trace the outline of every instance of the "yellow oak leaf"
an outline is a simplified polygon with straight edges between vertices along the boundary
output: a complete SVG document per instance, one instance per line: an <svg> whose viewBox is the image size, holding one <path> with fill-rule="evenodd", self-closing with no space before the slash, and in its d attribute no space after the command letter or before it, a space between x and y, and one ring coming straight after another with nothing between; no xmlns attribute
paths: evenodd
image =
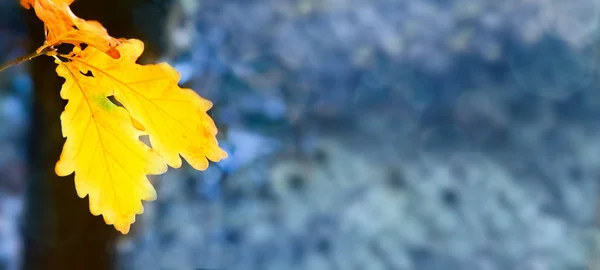
<svg viewBox="0 0 600 270"><path fill-rule="evenodd" d="M83 50L75 48L71 54L59 56L68 60L62 61L57 56L57 73L66 80L61 91L61 96L69 101L61 117L63 135L67 138L55 172L63 177L74 172L77 192L81 198L89 194L90 210L94 215L103 214L106 224L112 224L125 235L129 230L130 224L135 221L135 215L143 212L142 200L153 200L157 195L145 175L163 173L167 168L167 164L173 167L181 166L181 154L195 169L204 170L208 165L207 159L216 162L228 156L219 146L216 138L217 130L213 121L207 114L213 103L202 98L190 89L181 88L177 85L180 77L177 71L165 63L154 65L141 65L134 63L143 51L143 43L137 39L122 40L116 48L122 57L113 59L90 45ZM139 141L139 135L149 135L152 149ZM124 107L118 106L109 101L108 96L114 96Z"/></svg>
<svg viewBox="0 0 600 270"><path fill-rule="evenodd" d="M103 214L106 224L112 224L123 233L128 233L130 224L135 221L135 215L143 212L142 200L155 200L156 192L146 177L147 174L160 174L167 170L164 160L155 152L139 140L139 132L131 126L130 118L126 110L113 104L107 98L111 93L110 88L104 87L94 78L83 75L73 63L57 61L58 65L56 70L58 75L66 79L61 91L61 96L69 101L61 117L63 135L67 138L60 159L56 167L57 176L65 176L75 172L75 183L78 196L82 198L89 194L90 210L93 215Z"/></svg>
<svg viewBox="0 0 600 270"><path fill-rule="evenodd" d="M153 149L163 157L171 167L178 168L182 163L180 155L194 168L198 170L205 170L208 166L208 160L215 162L227 157L226 153L219 148L216 138L217 129L213 121L206 113L212 106L211 102L199 96L191 89L180 88L177 84L180 79L179 73L173 68L165 63L153 65L141 65L134 63L144 50L144 44L140 41L135 39L121 40L121 44L118 48L121 55L121 59L113 59L95 49L86 49L71 60L83 72L91 71L95 77L107 83L106 87L113 89L115 98L125 107L132 117L143 129L148 134Z"/></svg>
<svg viewBox="0 0 600 270"><path fill-rule="evenodd" d="M36 51L40 52L45 48L58 45L62 43L72 44L76 46L80 46L84 44L95 47L114 58L119 58L119 51L115 48L118 44L118 40L108 35L106 30L98 21L86 21L74 15L69 6L74 0L20 0L22 6L28 9L33 7L38 18L43 21L46 29L46 42Z"/></svg>

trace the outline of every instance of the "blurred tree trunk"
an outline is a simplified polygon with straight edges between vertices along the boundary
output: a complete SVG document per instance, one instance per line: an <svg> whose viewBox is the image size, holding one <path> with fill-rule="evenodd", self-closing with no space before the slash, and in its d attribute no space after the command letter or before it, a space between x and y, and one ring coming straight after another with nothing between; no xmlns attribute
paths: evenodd
<svg viewBox="0 0 600 270"><path fill-rule="evenodd" d="M102 216L94 216L89 213L88 198L82 199L78 198L75 191L73 176L65 177L57 177L54 171L54 166L60 155L64 141L61 134L60 115L67 103L59 97L59 93L63 80L54 72L56 65L50 57L41 57L30 62L35 89L33 106L34 110L29 153L32 174L27 193L27 204L25 222L23 233L24 244L23 269L115 269L114 242L118 233L113 227L104 224ZM72 6L73 12L81 18L99 20L113 37L139 37L133 29L133 0L78 0ZM27 11L32 45L31 51L43 43L44 35L42 23L37 19L32 11Z"/></svg>

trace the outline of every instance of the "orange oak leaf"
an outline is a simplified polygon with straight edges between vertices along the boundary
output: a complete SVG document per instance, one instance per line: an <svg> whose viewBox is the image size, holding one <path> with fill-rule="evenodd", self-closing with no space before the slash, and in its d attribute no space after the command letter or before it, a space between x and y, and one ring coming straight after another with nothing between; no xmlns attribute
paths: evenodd
<svg viewBox="0 0 600 270"><path fill-rule="evenodd" d="M46 39L44 45L36 51L40 52L48 47L55 46L63 43L72 44L79 47L83 44L95 47L114 58L119 58L119 51L115 48L118 44L118 40L108 35L106 30L98 21L86 21L74 15L69 6L74 0L20 0L22 6L28 9L32 6L38 18L44 22L46 33Z"/></svg>
<svg viewBox="0 0 600 270"><path fill-rule="evenodd" d="M107 224L112 224L125 235L129 230L130 224L135 221L135 215L143 212L141 200L153 200L157 195L145 175L164 173L167 164L178 168L181 164L180 154L196 169L202 170L208 167L208 159L216 162L228 156L219 146L216 138L217 130L213 121L206 113L213 104L189 89L178 87L179 75L169 64L141 65L134 63L143 51L143 43L137 39L121 40L116 48L122 57L115 60L90 45L83 50L75 48L71 54L63 57L67 61L62 61L57 56L57 73L66 80L61 91L61 96L69 101L61 117L63 135L67 140L56 168L57 175L65 176L74 172L77 192L81 198L89 194L91 212L95 215L102 214ZM144 134L149 136L152 148L148 147L139 140L139 136ZM114 96L124 107L117 106L109 100L108 96Z"/></svg>

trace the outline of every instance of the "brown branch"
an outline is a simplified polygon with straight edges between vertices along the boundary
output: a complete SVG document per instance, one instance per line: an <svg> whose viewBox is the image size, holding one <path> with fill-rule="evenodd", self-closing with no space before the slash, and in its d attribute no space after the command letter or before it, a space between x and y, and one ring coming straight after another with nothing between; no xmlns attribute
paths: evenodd
<svg viewBox="0 0 600 270"><path fill-rule="evenodd" d="M1 72L11 67L22 63L33 59L39 56L44 55L48 52L44 49L39 52L33 52L29 54L15 59L0 66L0 72Z"/></svg>

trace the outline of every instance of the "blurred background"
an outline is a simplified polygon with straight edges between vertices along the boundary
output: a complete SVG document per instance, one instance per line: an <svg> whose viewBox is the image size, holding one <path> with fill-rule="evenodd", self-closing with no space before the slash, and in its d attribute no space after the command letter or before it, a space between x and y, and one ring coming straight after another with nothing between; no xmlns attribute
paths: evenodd
<svg viewBox="0 0 600 270"><path fill-rule="evenodd" d="M0 73L0 269L49 269L26 265L41 258L68 258L76 250L95 250L89 258L107 258L108 263L101 266L84 258L80 269L324 269L507 270L600 270L598 182L600 175L600 28L600 0L591 0L147 0L105 1L77 0L72 7L80 17L100 20L112 35L141 38L147 45L146 62L169 61L182 75L181 85L190 87L215 104L210 113L219 127L219 141L230 157L201 173L186 166L152 178L159 200L147 203L129 235L122 236L88 212L87 199L77 199L71 178L51 176L62 145L58 115L65 105L58 95L61 81L52 70L51 59L37 59ZM0 61L5 62L28 53L40 44L44 32L31 11L23 10L16 0L0 0Z"/></svg>

